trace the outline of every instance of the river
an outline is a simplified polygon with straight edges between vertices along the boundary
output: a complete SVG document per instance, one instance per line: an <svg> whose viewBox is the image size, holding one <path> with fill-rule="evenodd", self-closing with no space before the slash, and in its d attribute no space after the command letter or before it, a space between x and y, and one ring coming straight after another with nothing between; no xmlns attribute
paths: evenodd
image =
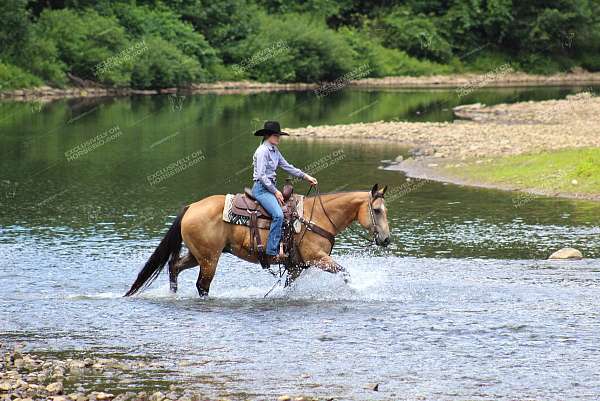
<svg viewBox="0 0 600 401"><path fill-rule="evenodd" d="M397 190L387 201L392 238L389 248L373 248L351 231L340 236L333 255L352 275L348 287L338 277L308 270L291 290L278 287L265 299L275 280L260 267L223 255L208 299L198 299L194 284L197 273L194 269L180 274L180 293L171 296L165 275L139 297L121 298L181 206L213 193L237 192L249 184L251 156L259 141L250 134L266 119L279 119L285 127L385 120L452 121L451 107L463 103L494 103L561 98L581 88L482 89L460 100L453 90L344 90L319 99L311 92L144 97L60 100L49 104L0 102L0 342L22 342L37 352L105 354L147 358L162 362L168 370L120 385L125 388L146 388L168 379L229 399L273 399L282 394L305 394L344 400L401 400L594 399L600 392L600 312L600 212L599 203L530 196L430 182L407 182L402 174L381 169L382 162L409 150L383 143L369 144L282 140L281 150L292 164L313 169L323 191L368 189L376 182ZM580 249L588 259L575 262L545 261L551 252L567 245ZM184 166L175 173L163 174L171 165ZM297 184L297 191L306 192L306 184ZM95 378L81 379L91 386ZM379 382L379 392L369 389Z"/></svg>

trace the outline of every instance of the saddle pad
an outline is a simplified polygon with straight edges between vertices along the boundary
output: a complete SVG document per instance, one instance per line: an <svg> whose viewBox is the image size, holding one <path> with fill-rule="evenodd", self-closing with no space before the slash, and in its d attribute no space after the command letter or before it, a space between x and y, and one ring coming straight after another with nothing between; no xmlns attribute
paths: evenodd
<svg viewBox="0 0 600 401"><path fill-rule="evenodd" d="M223 212L222 217L224 221L233 224L244 225L248 225L249 221L249 217L245 216L240 216L234 213L233 212L233 206L234 194L226 194ZM303 216L304 214L303 206L304 196L296 194L297 202L296 211L299 216ZM296 219L293 224L294 230L298 234L301 230L301 225L300 221Z"/></svg>

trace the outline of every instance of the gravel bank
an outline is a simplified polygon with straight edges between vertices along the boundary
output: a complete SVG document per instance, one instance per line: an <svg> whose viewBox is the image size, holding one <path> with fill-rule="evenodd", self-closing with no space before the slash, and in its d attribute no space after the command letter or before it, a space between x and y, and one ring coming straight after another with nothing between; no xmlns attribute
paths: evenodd
<svg viewBox="0 0 600 401"><path fill-rule="evenodd" d="M330 125L292 129L287 130L295 137L302 139L347 139L365 141L388 141L398 143L413 150L416 156L428 156L435 159L456 161L495 156L502 156L571 147L600 147L600 97L594 97L589 94L579 94L563 100L556 100L510 104L502 104L491 107L476 105L468 107L464 106L458 108L463 117L472 117L470 121L459 120L452 123L379 122L342 125Z"/></svg>
<svg viewBox="0 0 600 401"><path fill-rule="evenodd" d="M454 74L450 75L413 77L407 76L376 78L367 78L358 80L337 82L332 91L341 90L347 87L352 87L369 89L376 88L448 88L497 87L555 86L574 85L600 85L600 73L593 73L582 71L550 75L538 75L514 72L491 75L487 73L475 74ZM20 101L43 100L49 100L64 98L172 94L176 93L189 94L211 93L218 94L246 94L277 91L319 90L325 83L278 83L247 81L221 81L210 83L199 83L180 88L170 88L143 90L127 88L119 88L103 87L86 80L84 85L78 85L65 88L56 88L44 86L34 88L0 91L0 99L7 99Z"/></svg>
<svg viewBox="0 0 600 401"><path fill-rule="evenodd" d="M408 77L400 77L368 78L353 82L352 85L361 87L376 88L456 88L468 86L475 84L482 83L488 87L517 87L540 86L585 85L589 85L600 84L600 73L580 71L569 73L564 73L549 75L539 75L517 72L513 72L493 75L493 70L487 73L473 74L457 74L436 76Z"/></svg>
<svg viewBox="0 0 600 401"><path fill-rule="evenodd" d="M393 142L409 148L413 157L387 167L407 172L409 176L484 187L509 189L482 182L475 182L452 176L445 167L459 167L465 163L486 163L497 157L571 148L590 147L600 147L600 98L588 93L581 93L562 100L505 104L488 107L479 104L457 107L454 114L464 119L449 123L382 122L288 129L292 136L298 139L373 141ZM572 194L559 194L570 198ZM588 199L597 199L594 195Z"/></svg>
<svg viewBox="0 0 600 401"><path fill-rule="evenodd" d="M89 356L82 358L52 357L45 354L24 353L18 347L9 352L0 346L0 401L28 401L41 400L64 401L205 401L216 400L225 401L229 399L209 397L197 391L186 389L184 383L171 383L167 380L159 381L145 377L145 373L152 371L154 374L163 372L164 367L159 364L146 361ZM294 397L283 395L275 399L279 401L319 401L309 397ZM144 391L132 390L144 386ZM166 371L163 376L169 376ZM264 396L260 399L268 400Z"/></svg>

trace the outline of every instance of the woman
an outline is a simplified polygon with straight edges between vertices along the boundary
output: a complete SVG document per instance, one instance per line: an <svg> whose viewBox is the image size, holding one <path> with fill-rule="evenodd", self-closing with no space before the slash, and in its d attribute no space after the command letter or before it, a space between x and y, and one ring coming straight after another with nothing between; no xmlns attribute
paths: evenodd
<svg viewBox="0 0 600 401"><path fill-rule="evenodd" d="M276 262L286 258L282 251L278 253L283 221L283 214L281 206L284 202L283 195L276 187L276 168L280 167L291 175L304 179L313 185L317 185L317 180L287 162L282 155L277 147L280 140L280 135L290 135L281 131L279 121L268 121L264 123L264 128L255 132L254 136L263 136L262 142L255 151L253 158L253 176L254 184L251 192L257 201L268 211L272 218L267 244L266 253L272 261Z"/></svg>

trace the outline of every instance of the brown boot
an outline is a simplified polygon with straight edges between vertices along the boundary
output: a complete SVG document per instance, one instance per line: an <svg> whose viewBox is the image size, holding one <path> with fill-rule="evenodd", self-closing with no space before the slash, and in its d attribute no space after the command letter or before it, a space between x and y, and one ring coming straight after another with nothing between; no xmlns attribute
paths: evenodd
<svg viewBox="0 0 600 401"><path fill-rule="evenodd" d="M278 255L268 255L270 264L271 263L283 263L287 260L288 256L284 251L283 249L283 245L281 243L279 253Z"/></svg>

